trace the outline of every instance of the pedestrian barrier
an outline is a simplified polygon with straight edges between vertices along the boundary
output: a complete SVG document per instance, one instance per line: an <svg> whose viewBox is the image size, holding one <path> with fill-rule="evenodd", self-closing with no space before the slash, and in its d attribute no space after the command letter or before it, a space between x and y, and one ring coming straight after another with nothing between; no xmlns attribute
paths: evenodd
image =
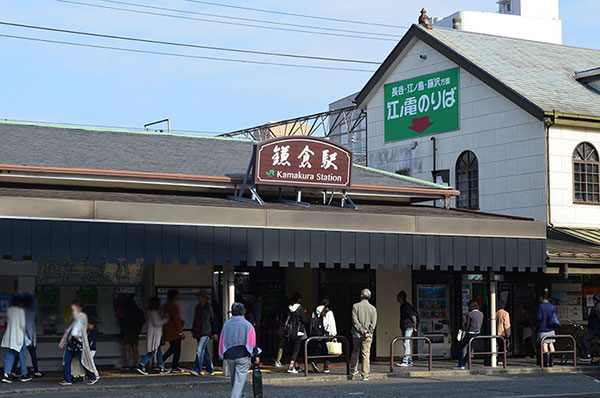
<svg viewBox="0 0 600 398"><path fill-rule="evenodd" d="M432 344L430 339L426 337L420 336L414 336L409 337L399 336L393 339L390 345L390 372L394 372L394 346L397 341L412 340L420 340L425 341L428 345L428 353L421 353L411 354L412 357L428 356L428 370L431 371L432 369Z"/></svg>
<svg viewBox="0 0 600 398"><path fill-rule="evenodd" d="M571 335L556 335L552 336L545 336L541 338L540 345L540 365L542 369L544 368L543 353L543 345L546 339L559 339L557 338L569 339L572 341L573 346L572 344L573 350L568 350L554 351L553 355L554 354L573 354L573 366L576 366L576 358L577 346L575 338Z"/></svg>
<svg viewBox="0 0 600 398"><path fill-rule="evenodd" d="M308 377L308 368L309 360L318 359L324 359L344 357L346 358L346 373L349 377L350 373L350 359L349 342L347 338L343 336L339 335L337 336L316 336L310 337L305 341L304 350L304 372L306 377ZM324 340L328 341L337 340L341 340L343 343L345 349L342 354L338 355L324 355L308 356L308 343L312 341L324 341Z"/></svg>
<svg viewBox="0 0 600 398"><path fill-rule="evenodd" d="M472 355L492 355L503 354L503 368L506 369L507 365L507 347L506 340L503 336L495 335L488 336L478 336L473 338L469 341L468 348L468 368L470 371L472 364ZM503 344L503 351L487 352L472 352L472 345L475 340L484 340L489 338L489 340L496 339L500 339ZM462 355L462 353L459 354Z"/></svg>

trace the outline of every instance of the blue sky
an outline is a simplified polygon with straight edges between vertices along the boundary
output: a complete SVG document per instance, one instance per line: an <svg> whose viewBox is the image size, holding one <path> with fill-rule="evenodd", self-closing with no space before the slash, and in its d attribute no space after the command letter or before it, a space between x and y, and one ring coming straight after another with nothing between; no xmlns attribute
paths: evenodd
<svg viewBox="0 0 600 398"><path fill-rule="evenodd" d="M328 103L361 89L371 73L313 70L176 58L28 42L0 37L0 68L3 79L0 94L0 119L6 119L138 127L156 119L171 118L174 129L225 132L273 121L327 110ZM381 61L394 46L394 42L355 39L266 30L136 14L63 3L52 0L3 0L0 19L4 21L216 46ZM444 16L458 10L496 11L495 0L428 0L418 3L411 0L305 0L301 2L284 2L272 0L214 0L224 3L292 12L407 26L416 21L422 4L427 7L430 16ZM561 0L561 18L564 23L564 44L599 49L600 26L595 19L600 15L600 0ZM184 0L128 0L133 2L186 10L283 22L326 26L332 28L375 31L401 35L405 30L328 22L272 15L192 3ZM0 26L0 34L32 36L50 39L186 53L201 55L301 63L306 62L249 55L238 55L206 50L178 49L71 36ZM99 0L79 0L85 2L112 6ZM372 69L370 65L354 67Z"/></svg>

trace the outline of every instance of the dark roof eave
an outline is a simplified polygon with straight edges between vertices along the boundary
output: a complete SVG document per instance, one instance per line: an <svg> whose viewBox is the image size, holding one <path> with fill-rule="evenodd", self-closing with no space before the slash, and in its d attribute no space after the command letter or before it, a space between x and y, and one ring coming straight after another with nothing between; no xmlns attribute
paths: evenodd
<svg viewBox="0 0 600 398"><path fill-rule="evenodd" d="M510 100L539 120L544 120L545 113L544 110L508 86L462 55L416 25L413 24L404 36L388 56L357 96L355 101L359 109L369 94L385 75L396 59L408 45L412 39L416 37L449 59Z"/></svg>

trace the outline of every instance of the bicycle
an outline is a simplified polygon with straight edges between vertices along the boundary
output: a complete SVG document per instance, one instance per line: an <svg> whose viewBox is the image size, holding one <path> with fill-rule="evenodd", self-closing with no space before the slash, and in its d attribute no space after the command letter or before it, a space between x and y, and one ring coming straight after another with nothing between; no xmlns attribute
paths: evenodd
<svg viewBox="0 0 600 398"><path fill-rule="evenodd" d="M576 340L577 346L577 355L580 359L581 355L581 341L583 337L587 334L587 328L584 326L576 322L567 320L568 324L569 325L565 327L571 327L572 331L566 334L571 335ZM591 343L590 348L590 352L592 359L589 363L591 365L598 365L600 362L600 347L597 341ZM572 357L571 354L561 354L560 359L560 365L563 366L567 364ZM571 339L565 346L556 349L559 350L573 350Z"/></svg>

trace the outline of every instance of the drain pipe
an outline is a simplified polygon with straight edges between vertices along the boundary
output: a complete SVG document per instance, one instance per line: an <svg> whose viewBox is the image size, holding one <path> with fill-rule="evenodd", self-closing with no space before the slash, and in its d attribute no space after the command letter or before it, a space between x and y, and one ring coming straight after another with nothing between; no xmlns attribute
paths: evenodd
<svg viewBox="0 0 600 398"><path fill-rule="evenodd" d="M436 182L436 173L437 169L436 156L437 148L436 141L436 137L434 136L430 139L432 143L432 154L433 162L432 179L435 184ZM434 207L437 207L437 202L435 199L433 202Z"/></svg>
<svg viewBox="0 0 600 398"><path fill-rule="evenodd" d="M545 133L546 159L546 179L547 201L547 225L551 227L553 226L552 220L551 205L550 179L550 168L549 145L549 137L550 129L556 122L557 114L555 109L552 116L544 118Z"/></svg>

